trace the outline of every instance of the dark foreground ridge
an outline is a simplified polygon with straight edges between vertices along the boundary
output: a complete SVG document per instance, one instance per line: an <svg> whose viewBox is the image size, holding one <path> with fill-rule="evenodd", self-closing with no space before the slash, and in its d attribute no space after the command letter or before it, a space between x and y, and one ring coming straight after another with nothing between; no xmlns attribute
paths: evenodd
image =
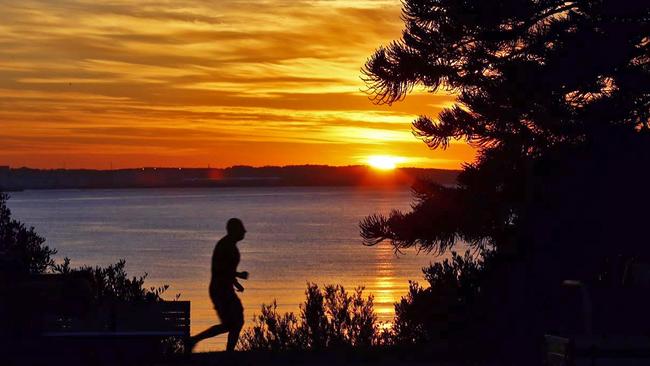
<svg viewBox="0 0 650 366"><path fill-rule="evenodd" d="M397 347L375 347L367 349L353 348L342 350L306 351L285 351L281 352L259 351L238 352L231 354L224 352L214 352L193 354L188 358L178 357L163 361L162 365L169 366L229 365L283 366L288 365L321 366L339 365L370 366L383 366L404 365L408 366L423 365L435 366L459 364L458 358L451 355L438 352L434 350L428 352L421 349ZM486 363L476 363L480 365L489 365Z"/></svg>
<svg viewBox="0 0 650 366"><path fill-rule="evenodd" d="M420 348L388 347L374 347L369 349L353 348L340 350L306 351L288 351L274 352L270 351L218 352L197 353L189 355L172 355L159 359L135 359L123 358L116 354L88 355L84 357L63 357L59 358L43 357L36 354L21 358L22 362L35 365L60 366L76 366L94 364L107 366L130 365L189 366L211 366L216 365L231 366L282 366L289 365L322 366L347 365L354 366L391 366L395 365L418 366L422 365L437 366L450 366L468 363L468 357L463 357L463 362L459 362L459 356L441 353L436 350L424 351ZM473 360L475 365L491 365L490 363Z"/></svg>
<svg viewBox="0 0 650 366"><path fill-rule="evenodd" d="M454 184L459 171L451 170L415 168L400 168L393 171L378 171L365 166L351 166L339 167L316 165L303 165L305 166L265 167L235 166L223 169L199 168L148 168L109 170L70 170L66 169L46 170L37 169L0 167L0 191L35 189L82 189L105 188L149 188L172 187L262 187L285 186L375 186L410 185L418 178L432 180L445 185Z"/></svg>

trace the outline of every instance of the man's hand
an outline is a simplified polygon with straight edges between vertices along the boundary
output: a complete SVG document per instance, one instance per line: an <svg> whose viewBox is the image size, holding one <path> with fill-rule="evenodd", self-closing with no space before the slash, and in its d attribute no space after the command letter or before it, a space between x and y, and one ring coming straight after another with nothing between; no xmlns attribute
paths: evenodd
<svg viewBox="0 0 650 366"><path fill-rule="evenodd" d="M247 278L248 280L249 274L247 271L242 271L244 272L238 272L236 277L246 280Z"/></svg>
<svg viewBox="0 0 650 366"><path fill-rule="evenodd" d="M243 292L244 290L244 288L240 283L236 282L235 281L234 286L238 292Z"/></svg>

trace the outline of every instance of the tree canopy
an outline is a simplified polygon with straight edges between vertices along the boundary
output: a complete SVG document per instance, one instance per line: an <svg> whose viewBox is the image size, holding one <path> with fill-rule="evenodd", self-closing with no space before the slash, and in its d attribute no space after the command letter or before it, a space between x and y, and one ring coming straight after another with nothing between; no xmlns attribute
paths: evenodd
<svg viewBox="0 0 650 366"><path fill-rule="evenodd" d="M460 238L476 246L507 246L521 237L531 203L549 198L535 197L546 181L598 155L595 151L624 150L635 146L637 152L645 150L650 124L650 3L639 1L584 0L569 1L547 0L404 0L402 15L405 25L401 39L379 48L361 70L375 103L393 103L405 97L414 87L423 87L431 92L446 91L456 94L456 104L434 117L422 115L413 122L413 133L432 149L445 148L454 140L466 141L478 149L477 161L466 164L456 187L450 188L425 182L415 187L416 202L411 212L394 211L389 216L371 215L361 222L361 230L365 243L371 245L388 239L398 249L414 246L430 251L445 251ZM554 165L553 161L563 161L563 170ZM583 183L595 178L584 176ZM628 144L632 140L645 142Z"/></svg>

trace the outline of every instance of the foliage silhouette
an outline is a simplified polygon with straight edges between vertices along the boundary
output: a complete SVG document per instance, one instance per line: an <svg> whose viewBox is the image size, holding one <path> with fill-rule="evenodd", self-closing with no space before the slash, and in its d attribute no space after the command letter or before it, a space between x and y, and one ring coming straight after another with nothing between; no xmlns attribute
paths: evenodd
<svg viewBox="0 0 650 366"><path fill-rule="evenodd" d="M425 289L415 282L410 282L409 291L395 306L395 317L393 329L394 344L421 344L436 340L447 340L454 339L452 343L459 347L466 348L472 339L467 339L468 331L476 320L472 316L480 311L475 308L481 290L480 281L486 269L486 262L491 259L490 253L475 257L468 251L462 256L453 251L450 259L446 259L423 269L424 275L428 285Z"/></svg>
<svg viewBox="0 0 650 366"><path fill-rule="evenodd" d="M648 18L650 14L650 5L644 2L531 0L527 1L496 1L406 0L403 4L404 31L401 39L377 50L362 70L371 94L377 103L391 103L403 98L417 85L433 92L443 89L457 94L457 104L440 112L437 121L423 114L413 124L413 133L432 148L446 148L453 139L467 141L478 149L478 161L466 165L455 190L426 183L416 188L416 206L411 213L392 212L389 216L374 215L361 222L362 234L367 245L388 239L397 248L416 246L433 251L445 251L459 238L478 247L512 244L513 231L526 215L522 211L530 181L535 175L532 162L558 147L608 143L607 136L615 131L647 132L650 127L650 50Z"/></svg>
<svg viewBox="0 0 650 366"><path fill-rule="evenodd" d="M388 241L398 250L412 247L437 254L444 253L461 240L478 250L493 252L488 270L478 272L477 285L482 289L477 300L483 307L482 330L473 329L474 334L492 334L485 341L501 340L501 349L495 347L495 353L533 355L541 333L554 326L553 306L562 299L558 291L563 279L595 281L602 277L602 264L621 254L643 260L650 259L642 213L650 206L650 197L644 189L650 182L646 167L650 164L650 8L650 3L633 1L482 0L404 0L403 7L404 30L401 39L378 49L361 70L374 102L391 104L403 98L417 86L432 92L446 91L456 95L456 104L440 112L436 119L424 115L413 121L413 133L432 149L447 148L453 140L465 140L478 149L476 161L465 164L455 187L446 187L430 182L420 182L413 187L415 199L411 212L392 211L389 215L370 215L360 222L361 235L368 246ZM426 292L414 285L406 302L425 302ZM424 338L416 326L405 324L407 338ZM482 317L467 312L465 317ZM424 313L435 310L419 309Z"/></svg>
<svg viewBox="0 0 650 366"><path fill-rule="evenodd" d="M142 276L129 278L125 269L126 263L124 259L105 267L98 267L83 266L79 268L71 268L69 258L65 258L63 263L56 264L53 257L58 251L44 244L46 239L38 235L33 227L29 228L24 224L12 218L11 211L6 204L9 198L8 194L0 193L0 273L4 278L13 279L18 276L36 275L50 273L81 277L85 277L91 281L95 300L142 301L162 301L161 295L168 289L168 285L157 287L146 288L144 284L147 274Z"/></svg>
<svg viewBox="0 0 650 366"><path fill-rule="evenodd" d="M273 351L290 350L311 350L336 349L352 347L365 347L385 343L387 338L380 329L374 309L373 296L363 297L363 288L358 288L350 294L341 285L327 285L321 289L316 284L308 283L305 293L305 302L301 305L299 317L292 313L279 314L275 301L270 305L262 305L261 314L255 317L253 326L246 330L242 336L240 346L241 350L269 350Z"/></svg>
<svg viewBox="0 0 650 366"><path fill-rule="evenodd" d="M0 192L0 271L3 275L20 276L44 273L54 267L54 260L52 256L56 254L56 250L44 245L45 239L37 234L33 227L28 228L22 223L12 218L10 209L7 207L6 203L9 198L7 194Z"/></svg>
<svg viewBox="0 0 650 366"><path fill-rule="evenodd" d="M304 302L300 307L300 314L289 313L279 314L276 303L262 306L260 314L255 316L253 325L243 333L240 349L247 350L288 351L295 350L318 350L357 347L365 348L380 345L407 346L441 340L450 341L456 349L475 350L481 342L475 323L481 315L479 296L482 289L481 280L489 270L494 257L492 252L472 255L468 250L463 256L453 252L450 258L422 269L428 286L425 288L411 281L409 291L395 306L395 317L390 327L383 327L377 322L372 295L367 298L363 298L363 288L357 288L351 295L341 286L328 285L321 289L316 284L308 283ZM472 331L475 336L469 336Z"/></svg>
<svg viewBox="0 0 650 366"><path fill-rule="evenodd" d="M147 274L139 277L129 277L126 271L126 262L123 258L116 263L108 265L104 267L97 266L93 267L89 266L84 266L77 268L70 268L70 258L65 258L63 263L54 265L53 272L64 275L71 276L83 277L89 280L93 294L93 299L100 302L105 301L140 302L163 301L162 295L169 287L169 285L164 285L157 287L147 287L144 285ZM177 294L174 298L178 299L181 294Z"/></svg>
<svg viewBox="0 0 650 366"><path fill-rule="evenodd" d="M147 288L145 284L146 274L139 277L129 277L125 269L126 261L122 260L105 267L94 267L86 266L75 268L70 267L70 259L65 258L62 264L56 264L53 257L57 250L44 245L45 239L37 234L33 228L29 228L11 217L11 212L6 204L8 195L0 193L0 291L5 295L0 298L0 341L13 352L7 355L9 363L14 356L22 360L30 347L38 347L44 355L37 354L31 355L35 357L48 356L48 351L79 354L86 352L93 353L92 347L86 344L87 349L75 348L68 349L66 344L54 342L50 344L40 337L44 325L52 315L65 319L78 315L82 318L89 314L94 314L92 309L103 309L117 303L137 303L163 301L162 295L168 289L168 285ZM153 342L160 342L160 346L155 347L156 351L162 354L177 353L182 349L182 340L178 337L164 337ZM95 350L108 350L110 346L102 344ZM70 363L74 364L74 355L70 354Z"/></svg>

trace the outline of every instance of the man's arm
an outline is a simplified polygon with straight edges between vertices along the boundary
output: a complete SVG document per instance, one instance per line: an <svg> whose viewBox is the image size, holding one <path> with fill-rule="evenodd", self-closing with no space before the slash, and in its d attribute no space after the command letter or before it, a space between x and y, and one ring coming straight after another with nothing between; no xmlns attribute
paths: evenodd
<svg viewBox="0 0 650 366"><path fill-rule="evenodd" d="M236 278L240 278L245 280L248 279L249 273L246 271L242 271L244 272L236 272L235 275Z"/></svg>

